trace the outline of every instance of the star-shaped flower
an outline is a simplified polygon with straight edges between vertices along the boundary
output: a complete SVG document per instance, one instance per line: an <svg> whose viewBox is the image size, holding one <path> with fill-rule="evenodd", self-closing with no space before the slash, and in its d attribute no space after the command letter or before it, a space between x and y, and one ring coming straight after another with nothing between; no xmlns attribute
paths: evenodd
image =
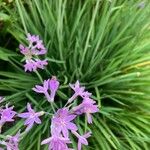
<svg viewBox="0 0 150 150"><path fill-rule="evenodd" d="M41 120L38 118L44 114L44 112L40 111L42 112L35 112L31 107L30 102L29 104L28 102L27 107L28 112L22 113L18 115L19 117L23 118L27 118L24 124L25 125L27 125L26 131L30 130L35 123L37 124L41 124Z"/></svg>
<svg viewBox="0 0 150 150"><path fill-rule="evenodd" d="M75 92L71 98L69 98L68 103L70 103L75 100L78 96L81 96L83 98L90 97L91 95L92 94L87 91L85 91L85 87L81 86L80 85L79 81L77 80L75 84L69 84L69 85L74 91Z"/></svg>
<svg viewBox="0 0 150 150"><path fill-rule="evenodd" d="M59 87L59 83L56 77L55 76L51 76L53 77L49 80L49 87L50 91L51 95L50 93L51 99L51 101L54 101L54 98L56 94L56 90L57 91Z"/></svg>
<svg viewBox="0 0 150 150"><path fill-rule="evenodd" d="M59 87L59 83L57 79L55 79L57 78L53 76L51 79L45 80L44 79L43 86L37 85L36 84L35 88L33 88L34 91L38 93L43 93L49 102L54 102L54 98Z"/></svg>
<svg viewBox="0 0 150 150"><path fill-rule="evenodd" d="M8 142L6 142L6 144L7 150L19 150L19 144L20 138L19 140L20 136L20 130L16 135L12 136L8 136L8 140L7 138Z"/></svg>
<svg viewBox="0 0 150 150"><path fill-rule="evenodd" d="M56 131L57 133L57 134L62 132L63 136L66 138L70 137L69 136L69 132L68 130L75 131L77 130L77 126L73 123L70 121L73 121L76 117L76 115L74 115L70 114L67 108L61 108L63 109L59 109L56 113L52 119L52 123L51 127L52 131L51 132L55 134Z"/></svg>
<svg viewBox="0 0 150 150"><path fill-rule="evenodd" d="M90 98L85 98L81 104L73 108L73 110L76 114L80 114L85 113L87 117L88 122L89 124L92 123L92 115L90 114L95 113L99 111L98 106L99 105L95 105L96 102Z"/></svg>
<svg viewBox="0 0 150 150"><path fill-rule="evenodd" d="M49 63L45 60L35 59L36 60L30 59L28 60L26 60L26 64L24 65L25 71L26 72L27 71L31 71L29 72L34 71L36 71L38 68L43 69L45 68L43 67Z"/></svg>
<svg viewBox="0 0 150 150"><path fill-rule="evenodd" d="M49 144L49 150L70 150L67 145L68 144L72 143L71 142L68 138L65 138L61 136L62 137L57 136L54 136L50 137L46 139L41 142L41 145L45 144Z"/></svg>
<svg viewBox="0 0 150 150"><path fill-rule="evenodd" d="M91 136L91 132L89 132L83 135L82 136L77 133L78 132L73 131L72 132L78 139L78 150L81 150L82 146L82 144L87 145L88 145L88 141L86 139L90 137Z"/></svg>
<svg viewBox="0 0 150 150"><path fill-rule="evenodd" d="M17 113L13 110L14 106L8 107L8 105L7 103L5 108L0 108L0 127L2 127L4 123L8 122L12 122L15 120L13 119L14 117Z"/></svg>

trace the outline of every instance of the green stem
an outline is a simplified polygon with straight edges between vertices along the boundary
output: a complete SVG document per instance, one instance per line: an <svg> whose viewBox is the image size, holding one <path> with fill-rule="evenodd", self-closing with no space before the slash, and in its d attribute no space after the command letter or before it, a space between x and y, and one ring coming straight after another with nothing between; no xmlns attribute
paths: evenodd
<svg viewBox="0 0 150 150"><path fill-rule="evenodd" d="M87 130L87 120L85 116L85 134Z"/></svg>
<svg viewBox="0 0 150 150"><path fill-rule="evenodd" d="M35 71L36 74L41 82L43 83L43 80L41 76L38 71Z"/></svg>
<svg viewBox="0 0 150 150"><path fill-rule="evenodd" d="M54 113L56 112L54 107L53 102L50 102L52 109Z"/></svg>

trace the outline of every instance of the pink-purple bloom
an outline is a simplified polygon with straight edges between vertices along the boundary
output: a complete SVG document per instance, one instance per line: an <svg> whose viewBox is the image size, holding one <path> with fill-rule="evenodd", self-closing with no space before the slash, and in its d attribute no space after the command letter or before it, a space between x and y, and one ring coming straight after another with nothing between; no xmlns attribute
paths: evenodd
<svg viewBox="0 0 150 150"><path fill-rule="evenodd" d="M27 107L28 112L22 113L17 115L22 118L26 118L26 120L24 124L25 125L27 126L26 131L30 130L35 123L37 124L41 124L41 121L39 117L43 115L45 113L43 112L35 112L33 108L32 110L30 103L29 104L28 102Z"/></svg>
<svg viewBox="0 0 150 150"><path fill-rule="evenodd" d="M59 87L59 83L56 77L54 75L49 81L49 87L51 94L51 101L54 101L54 98L56 94L56 90L57 91Z"/></svg>
<svg viewBox="0 0 150 150"><path fill-rule="evenodd" d="M41 41L38 35L32 35L28 33L27 35L27 39L29 43L29 47L30 47L33 53L33 54L38 55L42 55L46 53L46 47L45 49L42 39Z"/></svg>
<svg viewBox="0 0 150 150"><path fill-rule="evenodd" d="M78 81L74 84L70 84L70 86L74 91L75 92L63 108L58 109L52 117L51 120L51 133L50 137L42 141L41 144L48 144L49 148L49 150L71 150L73 149L69 148L71 144L70 135L70 134L74 134L78 139L78 146L77 150L81 150L83 144L84 145L88 145L88 143L87 138L91 136L91 133L89 132L81 136L77 133L78 128L74 121L76 117L82 114L85 114L87 118L87 123L92 123L92 114L97 112L99 111L98 106L94 100L90 98L92 94L87 91L85 91L85 87L81 86L80 85L79 81ZM40 85L36 85L33 89L35 92L44 94L49 102L54 102L54 99L57 91L59 87L59 82L55 76L54 75L51 79L45 80L44 81L42 86ZM27 112L25 112L18 114L18 117L26 119L24 123L27 127L25 131L25 133L29 131L33 126L35 124L41 124L40 116L44 115L45 114L50 114L47 112L42 112L44 111L37 112L32 108L30 103L28 103L27 106ZM0 107L0 130L6 122L10 122L14 121L14 118L17 113L13 110L13 106L9 107L8 108L8 103L4 109L4 107ZM19 142L21 138L21 135L19 131L15 136L7 136L6 140L2 141L0 141L0 144L5 145L7 149L8 150L19 150ZM76 106L73 105L76 103L72 103L79 95L82 99L80 103ZM30 44L35 41L39 39L39 37L37 36L29 36L28 38L33 41ZM27 54L28 49L26 49L22 47L22 53ZM34 62L31 68L32 71L35 66L35 70L37 65L33 65L38 62ZM39 67L37 68L43 67L42 64L38 63ZM4 97L0 97L0 103L3 98Z"/></svg>
<svg viewBox="0 0 150 150"><path fill-rule="evenodd" d="M82 103L77 106L73 108L73 111L78 114L80 114L85 113L87 117L87 120L89 124L92 123L92 115L90 115L99 111L98 106L99 105L95 105L96 102L90 98L85 98Z"/></svg>
<svg viewBox="0 0 150 150"><path fill-rule="evenodd" d="M73 131L72 133L78 138L78 150L81 150L82 146L82 143L84 145L88 145L87 137L88 139L91 135L91 132L89 132L83 135L82 136L77 133L78 132Z"/></svg>
<svg viewBox="0 0 150 150"><path fill-rule="evenodd" d="M21 131L17 132L17 134L13 136L7 135L7 139L4 141L0 141L0 145L1 144L6 146L7 150L19 150L19 146L20 136L20 132Z"/></svg>
<svg viewBox="0 0 150 150"><path fill-rule="evenodd" d="M59 87L59 83L57 79L55 79L57 78L53 76L51 79L45 80L44 79L43 86L37 85L36 84L35 88L33 88L34 91L38 93L43 93L49 102L54 102L54 99L57 91Z"/></svg>
<svg viewBox="0 0 150 150"><path fill-rule="evenodd" d="M36 71L38 68L43 69L45 68L43 67L49 63L45 60L44 60L34 59L36 60L31 59L30 60L26 60L26 64L24 65L25 71L31 71L29 72L34 71Z"/></svg>
<svg viewBox="0 0 150 150"><path fill-rule="evenodd" d="M80 85L79 81L77 80L75 84L69 84L69 85L74 91L75 92L71 98L69 98L68 103L70 103L74 101L78 96L81 96L83 98L90 97L91 95L92 94L87 91L85 91L85 87L81 86Z"/></svg>
<svg viewBox="0 0 150 150"><path fill-rule="evenodd" d="M16 135L12 136L8 136L8 142L6 142L6 144L7 150L19 150L19 146L20 136L20 130Z"/></svg>
<svg viewBox="0 0 150 150"><path fill-rule="evenodd" d="M72 121L76 118L76 115L70 114L70 113L67 108L61 108L63 109L59 109L53 117L52 120L51 129L53 134L54 131L54 133L58 132L56 133L62 133L65 138L68 138L69 136L69 130L73 131L77 131L78 128L77 127Z"/></svg>
<svg viewBox="0 0 150 150"><path fill-rule="evenodd" d="M9 107L7 103L5 108L0 108L0 130L2 126L7 122L13 122L14 121L14 117L16 114L17 113L13 110L14 106Z"/></svg>
<svg viewBox="0 0 150 150"><path fill-rule="evenodd" d="M47 60L43 60L37 59L36 55L37 56L40 55L44 55L46 53L46 49L43 44L43 41L39 39L39 38L38 34L37 36L35 35L27 34L27 39L29 43L29 46L27 47L21 44L19 46L20 51L25 57L26 62L24 66L26 72L27 71L36 71L38 68L43 69L44 69L44 67L48 64Z"/></svg>
<svg viewBox="0 0 150 150"><path fill-rule="evenodd" d="M70 144L71 142L69 138L66 138L61 136L57 136L53 135L53 136L46 139L41 142L42 146L44 144L49 144L49 149L47 150L71 150L69 149L67 144Z"/></svg>

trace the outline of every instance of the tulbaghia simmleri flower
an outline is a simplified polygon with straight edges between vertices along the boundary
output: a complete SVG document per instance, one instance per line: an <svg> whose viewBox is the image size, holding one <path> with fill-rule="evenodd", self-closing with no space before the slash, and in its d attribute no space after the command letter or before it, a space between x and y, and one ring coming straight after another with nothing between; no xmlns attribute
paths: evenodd
<svg viewBox="0 0 150 150"><path fill-rule="evenodd" d="M47 60L43 60L37 59L37 55L42 55L46 53L46 50L43 44L43 41L39 39L39 36L28 34L27 37L28 43L29 41L29 46L27 47L21 44L19 46L20 51L25 57L25 62L26 62L24 66L26 72L27 71L36 71L38 68L43 69L44 69L44 65L45 67L48 63Z"/></svg>
<svg viewBox="0 0 150 150"><path fill-rule="evenodd" d="M79 81L77 80L75 84L69 84L70 86L74 91L75 92L71 98L69 98L68 103L70 103L74 101L78 96L81 96L83 98L90 97L91 95L92 94L87 91L85 91L85 87L81 86L80 85Z"/></svg>
<svg viewBox="0 0 150 150"><path fill-rule="evenodd" d="M12 136L8 136L8 142L6 142L6 144L7 150L19 150L19 146L17 145L19 145L20 137L20 130L16 135Z"/></svg>
<svg viewBox="0 0 150 150"><path fill-rule="evenodd" d="M95 105L96 102L90 98L85 98L81 104L73 108L73 111L78 114L80 114L85 113L87 117L88 122L89 124L92 123L92 115L90 115L99 111L98 106L99 105Z"/></svg>
<svg viewBox="0 0 150 150"><path fill-rule="evenodd" d="M33 60L34 59L28 59L30 60L26 60L26 64L24 65L25 71L31 71L29 72L34 71L36 71L38 68L43 69L45 68L43 67L49 63L45 60L41 60L37 59Z"/></svg>
<svg viewBox="0 0 150 150"><path fill-rule="evenodd" d="M51 132L53 133L57 132L58 133L62 133L65 138L68 138L69 136L69 130L73 131L77 131L77 126L72 122L76 117L76 115L70 114L67 108L61 108L63 109L59 109L56 113L52 119Z"/></svg>
<svg viewBox="0 0 150 150"><path fill-rule="evenodd" d="M82 136L77 133L78 132L73 131L72 132L78 139L78 150L81 150L82 146L82 143L84 145L88 145L87 137L88 139L91 135L91 132L89 132L83 135Z"/></svg>
<svg viewBox="0 0 150 150"><path fill-rule="evenodd" d="M59 83L56 77L54 75L49 81L49 88L51 95L50 93L51 99L51 101L54 101L54 98L56 94L56 90L57 91L59 87Z"/></svg>
<svg viewBox="0 0 150 150"><path fill-rule="evenodd" d="M43 85L44 86L36 85L35 88L31 88L36 92L39 93L43 93L49 102L50 100L51 102L51 98L50 95L48 91L49 87L49 78L48 80L44 80Z"/></svg>
<svg viewBox="0 0 150 150"><path fill-rule="evenodd" d="M13 119L16 114L17 113L13 110L14 106L9 107L7 103L5 108L0 108L0 129L1 131L1 127L7 122L12 122L15 120Z"/></svg>
<svg viewBox="0 0 150 150"><path fill-rule="evenodd" d="M41 145L45 144L49 144L49 146L48 150L71 150L69 149L67 144L70 144L72 142L68 139L70 138L65 138L60 135L60 136L53 135L53 136L46 139L41 142Z"/></svg>
<svg viewBox="0 0 150 150"><path fill-rule="evenodd" d="M42 39L41 41L38 35L32 35L28 33L27 35L27 39L29 42L29 47L33 53L33 54L38 55L42 55L46 53L46 47L45 49Z"/></svg>
<svg viewBox="0 0 150 150"><path fill-rule="evenodd" d="M56 77L52 77L51 79L45 80L44 81L43 86L36 85L35 88L33 88L34 91L38 93L43 93L49 102L53 102L54 100L55 95L57 90L58 90L59 86L59 82L57 81Z"/></svg>
<svg viewBox="0 0 150 150"><path fill-rule="evenodd" d="M26 120L24 124L25 125L27 125L26 131L30 130L35 123L37 124L41 124L41 121L39 117L43 115L45 113L43 111L39 112L35 112L33 108L32 110L30 103L29 104L28 102L27 107L28 112L22 113L17 115L22 118L26 118Z"/></svg>

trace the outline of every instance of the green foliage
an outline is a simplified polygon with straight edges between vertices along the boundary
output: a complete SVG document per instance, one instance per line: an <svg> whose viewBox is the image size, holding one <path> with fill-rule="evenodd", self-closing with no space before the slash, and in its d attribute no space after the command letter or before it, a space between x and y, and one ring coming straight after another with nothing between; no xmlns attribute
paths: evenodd
<svg viewBox="0 0 150 150"><path fill-rule="evenodd" d="M117 149L122 150L149 150L150 138L150 111L150 55L150 26L149 22L150 14L150 3L147 1L144 8L139 7L139 2L124 0L117 1L117 0L52 0L34 0L26 1L16 0L13 11L17 12L14 17L19 18L8 30L18 41L23 43L27 33L38 34L43 39L48 51L47 55L44 57L48 59L49 64L45 71L38 71L44 80L53 75L57 76L62 85L58 93L56 103L60 108L67 100L67 94L71 95L71 91L68 90L68 83L74 82L78 79L92 92L100 108L100 112L94 116L94 124L87 128L93 131L93 135L90 139L89 147L84 149L109 150ZM3 67L0 72L0 90L8 95L5 101L15 105L17 111L23 111L28 100L33 103L37 110L43 110L51 112L51 108L43 98L34 93L31 89L34 85L41 82L36 73L25 73L23 70L22 56L18 53L18 48L14 48L10 50L0 49L0 59L7 61L7 67ZM49 135L49 130L50 122L47 115L43 120L43 124L35 127L24 138L20 145L20 150L35 150L46 149L46 147L40 145L40 141ZM22 122L16 122L11 129L10 126L4 134L12 134L16 133L18 129L23 127ZM80 118L77 122L79 127L84 127L84 121ZM83 132L80 128L81 134Z"/></svg>

